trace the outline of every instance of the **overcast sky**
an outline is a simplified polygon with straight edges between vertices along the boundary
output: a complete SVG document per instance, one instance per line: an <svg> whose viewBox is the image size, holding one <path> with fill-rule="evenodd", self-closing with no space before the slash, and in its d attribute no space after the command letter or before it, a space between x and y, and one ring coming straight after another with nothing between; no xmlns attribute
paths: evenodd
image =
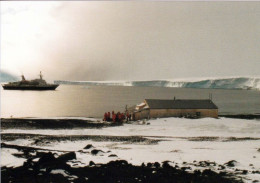
<svg viewBox="0 0 260 183"><path fill-rule="evenodd" d="M19 75L23 73L30 79L36 77L41 69L47 80L139 80L211 77L242 76L260 76L260 2L135 2L119 2L111 1L101 2L71 1L59 2L48 1L42 2L38 1L34 2L6 2L1 2L1 69Z"/></svg>

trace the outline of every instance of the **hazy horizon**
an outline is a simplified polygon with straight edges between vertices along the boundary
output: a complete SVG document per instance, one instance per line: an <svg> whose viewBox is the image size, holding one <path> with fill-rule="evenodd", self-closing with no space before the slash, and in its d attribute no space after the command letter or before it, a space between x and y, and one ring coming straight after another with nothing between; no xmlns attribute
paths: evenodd
<svg viewBox="0 0 260 183"><path fill-rule="evenodd" d="M14 2L1 2L1 70L20 76L22 72L28 79L36 78L41 70L47 80L107 81L108 80L157 80L168 79L242 77L259 77L260 59L259 47L260 31L260 2L153 2L107 1L103 2L97 1L56 2L46 1L26 2L28 1Z"/></svg>

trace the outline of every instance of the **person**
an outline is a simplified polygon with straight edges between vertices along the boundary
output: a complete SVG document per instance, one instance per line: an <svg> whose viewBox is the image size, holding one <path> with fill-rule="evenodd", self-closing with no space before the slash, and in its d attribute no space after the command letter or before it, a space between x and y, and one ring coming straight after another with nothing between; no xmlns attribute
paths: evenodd
<svg viewBox="0 0 260 183"><path fill-rule="evenodd" d="M129 112L127 112L126 117L127 117L127 121L130 121L129 114Z"/></svg>
<svg viewBox="0 0 260 183"><path fill-rule="evenodd" d="M115 115L114 111L112 111L112 121L115 122L116 122L116 113Z"/></svg>
<svg viewBox="0 0 260 183"><path fill-rule="evenodd" d="M118 122L119 120L119 112L116 113L116 117L115 121Z"/></svg>
<svg viewBox="0 0 260 183"><path fill-rule="evenodd" d="M125 119L125 114L123 113L121 113L121 118L123 122Z"/></svg>
<svg viewBox="0 0 260 183"><path fill-rule="evenodd" d="M111 116L110 112L108 112L107 119L109 121L111 121Z"/></svg>
<svg viewBox="0 0 260 183"><path fill-rule="evenodd" d="M105 112L103 121L107 121L107 112L106 114Z"/></svg>
<svg viewBox="0 0 260 183"><path fill-rule="evenodd" d="M118 112L118 122L121 122L122 120L122 116L120 112Z"/></svg>

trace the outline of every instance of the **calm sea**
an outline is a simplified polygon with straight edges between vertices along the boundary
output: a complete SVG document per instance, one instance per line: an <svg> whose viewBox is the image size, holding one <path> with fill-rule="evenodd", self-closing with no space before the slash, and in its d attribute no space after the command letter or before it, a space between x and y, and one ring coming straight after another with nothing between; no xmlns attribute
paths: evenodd
<svg viewBox="0 0 260 183"><path fill-rule="evenodd" d="M101 118L106 111L124 111L126 105L131 106L140 103L146 98L157 99L172 99L175 97L178 99L207 99L210 93L212 93L214 102L219 108L219 112L222 114L242 114L240 113L253 114L260 113L260 91L242 90L203 89L177 88L145 87L108 86L91 86L69 85L61 85L54 91L27 91L3 90L1 87L1 117L56 117L71 116L90 117Z"/></svg>

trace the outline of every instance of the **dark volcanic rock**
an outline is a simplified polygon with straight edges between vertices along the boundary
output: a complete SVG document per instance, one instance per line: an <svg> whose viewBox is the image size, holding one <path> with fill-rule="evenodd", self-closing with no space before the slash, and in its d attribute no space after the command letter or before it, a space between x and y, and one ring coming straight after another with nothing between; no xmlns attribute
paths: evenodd
<svg viewBox="0 0 260 183"><path fill-rule="evenodd" d="M90 161L89 164L89 166L94 166L96 164L92 161Z"/></svg>
<svg viewBox="0 0 260 183"><path fill-rule="evenodd" d="M41 158L39 159L38 163L40 164L44 164L52 162L54 162L56 159L52 153L50 152L48 153L43 154Z"/></svg>
<svg viewBox="0 0 260 183"><path fill-rule="evenodd" d="M83 148L85 149L89 149L95 147L91 144L89 144L85 147Z"/></svg>
<svg viewBox="0 0 260 183"><path fill-rule="evenodd" d="M76 159L76 155L75 152L70 152L59 156L57 159L62 161L66 161L74 159Z"/></svg>
<svg viewBox="0 0 260 183"><path fill-rule="evenodd" d="M150 168L152 167L152 163L148 162L150 163L147 163L147 167Z"/></svg>
<svg viewBox="0 0 260 183"><path fill-rule="evenodd" d="M233 160L230 161L224 164L227 166L232 167L234 167L236 165L237 161Z"/></svg>
<svg viewBox="0 0 260 183"><path fill-rule="evenodd" d="M107 157L119 157L115 154L112 154Z"/></svg>
<svg viewBox="0 0 260 183"><path fill-rule="evenodd" d="M99 164L99 166L92 166L96 164L90 162L90 166L83 167L79 168L80 167L61 166L62 162L55 159L52 155L48 153L41 158L41 161L37 162L39 167L45 167L46 171L41 169L36 172L35 167L29 165L28 167L23 166L15 168L10 168L2 167L1 172L2 178L2 182L36 183L54 182L58 183L75 182L81 182L79 183L88 182L109 183L116 182L127 183L131 182L159 183L157 182L166 183L186 183L190 182L197 183L241 183L242 181L229 177L229 175L225 173L216 173L209 169L203 171L202 173L198 170L193 173L184 171L171 167L168 162L164 162L164 167L158 167L156 162L154 163L150 163L152 167L146 166L134 166L123 160L112 161L106 164ZM69 181L69 177L64 176L61 174L52 174L52 169L60 169L65 170L68 175L72 175L78 177L72 181ZM44 165L43 159L49 162L49 166L46 167L46 161ZM50 163L56 164L56 167L50 167ZM158 168L154 168L155 164Z"/></svg>
<svg viewBox="0 0 260 183"><path fill-rule="evenodd" d="M248 172L248 170L244 170L243 169L242 174L247 174Z"/></svg>
<svg viewBox="0 0 260 183"><path fill-rule="evenodd" d="M96 155L100 152L104 153L104 151L96 149L92 150L91 153L92 155Z"/></svg>
<svg viewBox="0 0 260 183"><path fill-rule="evenodd" d="M171 166L170 166L168 161L164 161L162 167L165 168L171 168Z"/></svg>
<svg viewBox="0 0 260 183"><path fill-rule="evenodd" d="M156 162L154 163L154 167L158 169L160 167L160 163Z"/></svg>

